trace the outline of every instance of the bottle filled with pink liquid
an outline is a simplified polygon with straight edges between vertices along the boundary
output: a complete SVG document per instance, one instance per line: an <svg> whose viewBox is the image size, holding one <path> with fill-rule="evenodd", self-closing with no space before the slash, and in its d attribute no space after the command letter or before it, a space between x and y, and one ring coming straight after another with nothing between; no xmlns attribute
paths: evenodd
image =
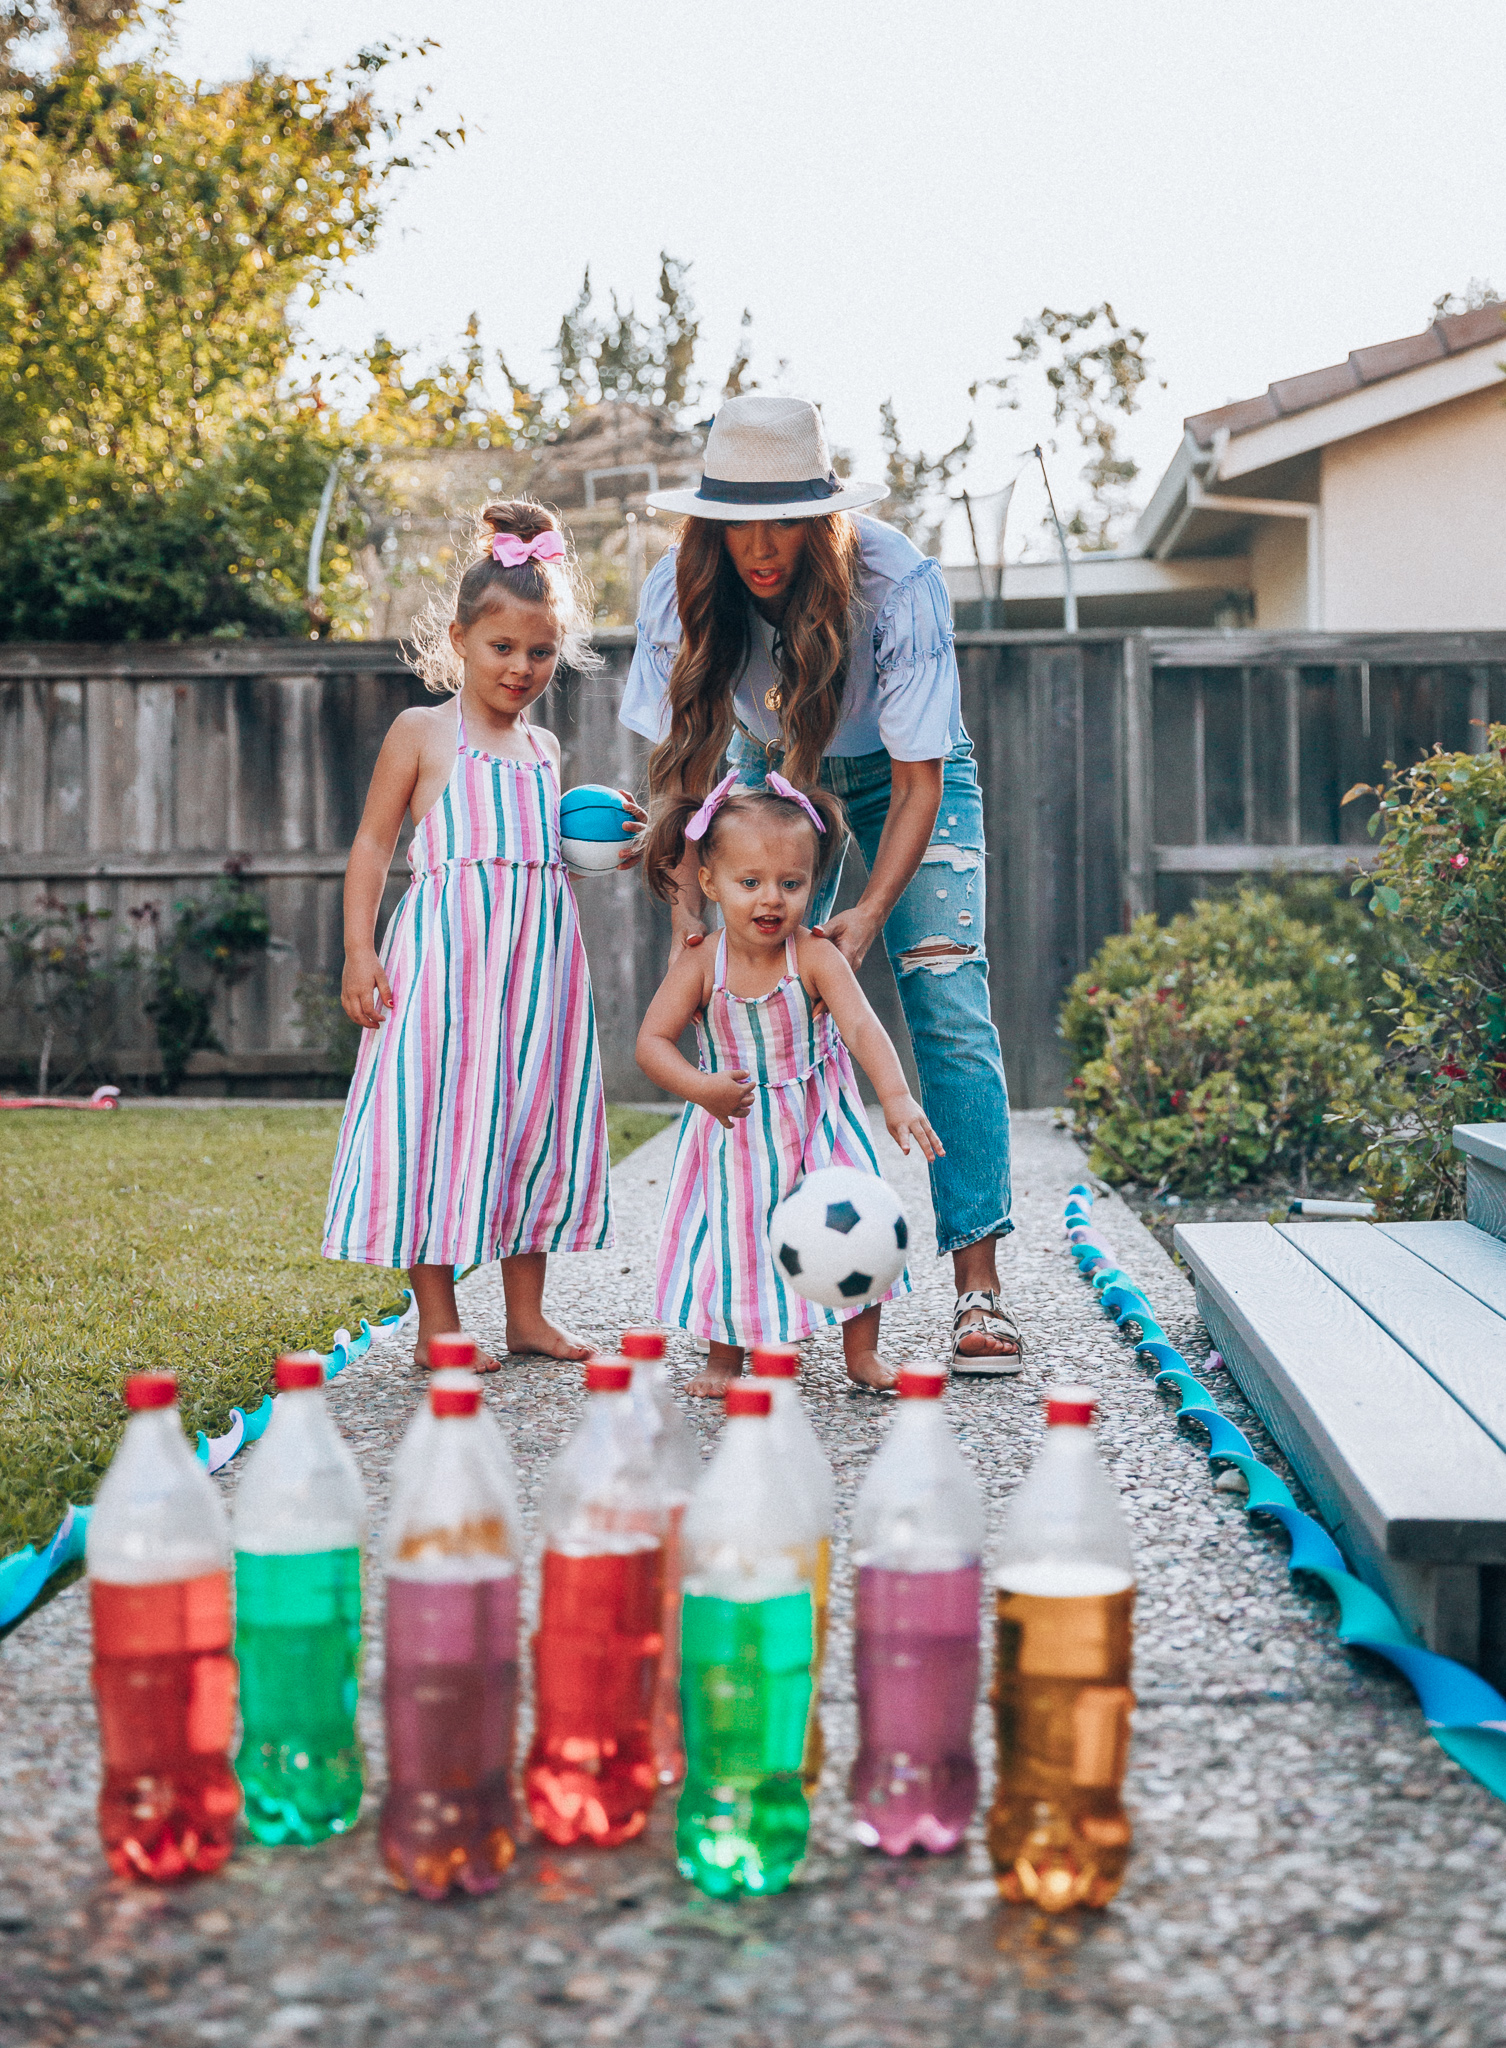
<svg viewBox="0 0 1506 2048"><path fill-rule="evenodd" d="M632 1394L634 1411L648 1440L664 1518L664 1580L663 1637L653 1715L653 1754L660 1785L677 1784L684 1775L685 1761L679 1695L682 1574L680 1533L685 1510L703 1468L697 1440L674 1400L666 1360L666 1339L658 1330L634 1329L622 1333L619 1355L633 1362Z"/></svg>
<svg viewBox="0 0 1506 2048"><path fill-rule="evenodd" d="M544 1838L562 1847L582 1842L611 1847L643 1832L659 1783L652 1736L664 1612L664 1515L649 1442L634 1412L630 1360L592 1360L586 1367L587 1410L579 1428L553 1465L546 1484L542 1515L544 1542L539 1629L534 1639L536 1726L523 1780L531 1819Z"/></svg>
<svg viewBox="0 0 1506 2048"><path fill-rule="evenodd" d="M235 1666L231 1655L230 1532L218 1491L188 1444L180 1424L174 1376L159 1373L131 1376L123 1389L131 1420L96 1496L86 1546L94 1646L93 1682L98 1704L104 1775L99 1804L100 1830L110 1867L118 1875L165 1882L217 1871L229 1857L242 1796L229 1760L235 1705Z"/></svg>
<svg viewBox="0 0 1506 2048"><path fill-rule="evenodd" d="M438 1335L429 1346L434 1375L425 1408L398 1455L396 1492L386 1538L385 1702L389 1782L381 1813L380 1842L385 1865L399 1887L438 1900L455 1888L476 1895L494 1890L515 1854L517 1828L512 1789L518 1690L519 1577L524 1544L509 1456L497 1425L484 1415L480 1386L468 1369L476 1350L469 1338Z"/></svg>
<svg viewBox="0 0 1506 2048"><path fill-rule="evenodd" d="M855 1653L860 1746L849 1783L856 1839L897 1857L916 1847L943 1854L959 1845L979 1796L972 1736L980 1663L981 1562L986 1522L980 1489L949 1428L942 1400L945 1374L911 1367L900 1373L896 1418L860 1489L854 1511L853 1548L857 1571Z"/></svg>

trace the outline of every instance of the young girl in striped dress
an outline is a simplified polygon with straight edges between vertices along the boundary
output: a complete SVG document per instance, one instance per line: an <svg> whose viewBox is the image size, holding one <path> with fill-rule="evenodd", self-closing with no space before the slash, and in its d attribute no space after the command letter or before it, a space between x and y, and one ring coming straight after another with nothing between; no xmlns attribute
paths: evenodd
<svg viewBox="0 0 1506 2048"><path fill-rule="evenodd" d="M408 1269L420 1317L414 1360L426 1365L430 1337L457 1328L454 1269L501 1259L508 1349L575 1360L590 1347L543 1316L546 1254L600 1248L612 1243L605 1115L588 970L559 838L560 756L556 738L527 719L564 656L576 669L597 665L588 647L589 614L557 524L544 508L522 500L484 510L479 555L460 580L454 618L419 632L419 673L447 702L402 711L385 737L346 872L343 1009L364 1031L340 1135L324 1229L324 1256ZM373 930L405 811L416 826L407 856L412 878L377 955Z"/></svg>
<svg viewBox="0 0 1506 2048"><path fill-rule="evenodd" d="M928 1161L940 1155L940 1143L905 1081L896 1051L837 946L800 924L815 883L845 834L841 804L824 789L801 793L774 772L758 790L736 790L734 771L699 806L693 797L673 800L655 817L644 846L645 877L656 894L667 898L688 843L700 845L700 888L720 909L725 927L715 943L680 948L647 1013L637 1044L638 1063L650 1080L687 1101L666 1202L658 1256L657 1317L709 1341L709 1363L688 1391L717 1397L742 1369L744 1350L753 1343L795 1341L841 1319L847 1373L860 1386L882 1391L897 1377L878 1357L881 1305L833 1313L789 1291L768 1249L767 1227L775 1207L806 1173L834 1164L879 1172L848 1046L875 1085L889 1132L907 1154L912 1136ZM699 1072L678 1051L677 1040L694 1020L700 1045ZM908 1273L889 1294L909 1291Z"/></svg>

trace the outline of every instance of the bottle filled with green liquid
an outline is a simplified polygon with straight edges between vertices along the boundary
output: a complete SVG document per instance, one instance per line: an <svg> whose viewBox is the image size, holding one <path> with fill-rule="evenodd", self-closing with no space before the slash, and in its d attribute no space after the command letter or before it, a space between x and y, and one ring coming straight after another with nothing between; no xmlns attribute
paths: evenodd
<svg viewBox="0 0 1506 2048"><path fill-rule="evenodd" d="M726 1395L727 1422L717 1454L696 1489L685 1515L681 1658L681 1701L687 1764L677 1814L677 1854L680 1872L711 1896L774 1893L785 1889L805 1852L810 1817L802 1777L813 1680L817 1549L808 1502L790 1483L770 1427L771 1396L768 1387L733 1383Z"/></svg>
<svg viewBox="0 0 1506 2048"><path fill-rule="evenodd" d="M367 1524L366 1502L356 1463L326 1411L323 1363L315 1353L279 1357L273 1418L252 1456L236 1497L232 1522L236 1593L236 1636L243 1732L236 1760L248 1828L260 1842L309 1844L349 1830L358 1817L363 1791L363 1756L355 1728L361 1637L361 1562Z"/></svg>

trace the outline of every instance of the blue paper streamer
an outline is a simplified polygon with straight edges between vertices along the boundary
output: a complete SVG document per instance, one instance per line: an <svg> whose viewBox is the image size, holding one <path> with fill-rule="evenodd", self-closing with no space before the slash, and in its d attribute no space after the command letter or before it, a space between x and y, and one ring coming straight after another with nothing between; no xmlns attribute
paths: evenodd
<svg viewBox="0 0 1506 2048"><path fill-rule="evenodd" d="M90 1508L70 1504L54 1536L40 1551L30 1545L0 1560L0 1630L10 1625L34 1602L50 1577L83 1558ZM245 1445L260 1438L271 1420L275 1400L269 1395L250 1413L233 1406L231 1429L223 1436L211 1440L203 1431L197 1433L196 1454L212 1473L223 1468ZM337 1330L331 1354L322 1355L326 1381L334 1379L351 1361L367 1352L373 1340L373 1328L364 1317L354 1339L344 1328ZM378 1330L402 1322L412 1305L412 1291L404 1288L404 1308L380 1320Z"/></svg>
<svg viewBox="0 0 1506 2048"><path fill-rule="evenodd" d="M1263 1514L1283 1527L1290 1543L1289 1570L1306 1572L1326 1584L1339 1608L1337 1631L1341 1643L1384 1657L1406 1677L1414 1689L1431 1734L1448 1755L1499 1798L1506 1799L1506 1699L1468 1667L1419 1647L1383 1597L1349 1572L1328 1531L1297 1507L1280 1476L1256 1458L1246 1437L1222 1411L1162 1329L1143 1290L1114 1264L1110 1253L1092 1240L1092 1190L1080 1183L1071 1189L1064 1210L1070 1252L1082 1276L1094 1285L1106 1312L1121 1330L1138 1329L1137 1354L1149 1357L1157 1367L1156 1385L1174 1389L1179 1399L1178 1423L1196 1424L1208 1434L1208 1462L1239 1469L1248 1484L1245 1512Z"/></svg>

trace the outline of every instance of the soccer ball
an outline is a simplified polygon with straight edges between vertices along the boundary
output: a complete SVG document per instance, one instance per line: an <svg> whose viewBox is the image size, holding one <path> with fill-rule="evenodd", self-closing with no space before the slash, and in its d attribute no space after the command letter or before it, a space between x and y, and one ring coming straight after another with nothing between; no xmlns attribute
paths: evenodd
<svg viewBox="0 0 1506 2048"><path fill-rule="evenodd" d="M585 784L566 790L560 800L560 825L562 854L568 870L574 874L615 872L622 850L631 843L621 827L632 818L619 790L605 785Z"/></svg>
<svg viewBox="0 0 1506 2048"><path fill-rule="evenodd" d="M875 1174L846 1167L830 1167L808 1174L775 1210L769 1228L770 1249L777 1268L787 1285L806 1299L830 1309L860 1308L885 1295L904 1269L908 1239L906 1214L893 1190Z"/></svg>

